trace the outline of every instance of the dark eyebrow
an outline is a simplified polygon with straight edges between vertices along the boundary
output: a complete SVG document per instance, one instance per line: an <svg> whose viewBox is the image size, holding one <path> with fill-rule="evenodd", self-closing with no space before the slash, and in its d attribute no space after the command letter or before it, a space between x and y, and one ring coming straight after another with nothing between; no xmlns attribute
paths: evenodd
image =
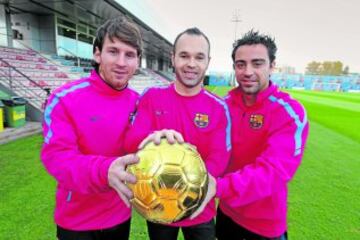
<svg viewBox="0 0 360 240"><path fill-rule="evenodd" d="M235 64L238 63L245 63L245 61L243 60L237 60L236 59Z"/></svg>
<svg viewBox="0 0 360 240"><path fill-rule="evenodd" d="M265 59L253 59L252 62L259 63L264 63L265 61Z"/></svg>
<svg viewBox="0 0 360 240"><path fill-rule="evenodd" d="M108 50L117 50L117 48L113 46L109 46L105 48Z"/></svg>
<svg viewBox="0 0 360 240"><path fill-rule="evenodd" d="M132 51L127 51L124 53L129 54L136 54L136 52Z"/></svg>

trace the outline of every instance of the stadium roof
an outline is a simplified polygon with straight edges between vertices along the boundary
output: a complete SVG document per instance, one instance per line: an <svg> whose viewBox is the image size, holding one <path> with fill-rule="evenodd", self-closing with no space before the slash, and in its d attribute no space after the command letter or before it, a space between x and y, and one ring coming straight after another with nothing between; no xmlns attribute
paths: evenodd
<svg viewBox="0 0 360 240"><path fill-rule="evenodd" d="M172 49L172 45L169 41L127 10L114 0L0 0L0 3L7 5L11 14L29 13L39 15L49 15L54 14L59 15L76 22L96 28L108 19L121 15L125 15L134 21L140 28L142 32L144 41L144 52L149 56L153 55L155 57L161 56L165 57L169 57Z"/></svg>

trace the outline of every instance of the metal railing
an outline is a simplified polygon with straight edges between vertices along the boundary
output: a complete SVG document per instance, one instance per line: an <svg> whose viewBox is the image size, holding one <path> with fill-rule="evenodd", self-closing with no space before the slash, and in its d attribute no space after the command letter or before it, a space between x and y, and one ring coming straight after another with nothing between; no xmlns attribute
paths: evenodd
<svg viewBox="0 0 360 240"><path fill-rule="evenodd" d="M20 71L15 67L5 60L0 57L0 62L2 63L2 67L0 67L0 77L1 81L5 86L9 88L15 93L21 96L25 96L25 97L29 102L31 104L35 107L42 110L51 91L51 89L43 86L38 83ZM13 72L15 72L25 79L28 84L25 84L24 81L13 78Z"/></svg>
<svg viewBox="0 0 360 240"><path fill-rule="evenodd" d="M69 54L77 59L77 66L80 67L80 59L77 55L73 53L69 50L61 46L60 45L57 49L59 50L60 49L64 50L65 52L69 53Z"/></svg>

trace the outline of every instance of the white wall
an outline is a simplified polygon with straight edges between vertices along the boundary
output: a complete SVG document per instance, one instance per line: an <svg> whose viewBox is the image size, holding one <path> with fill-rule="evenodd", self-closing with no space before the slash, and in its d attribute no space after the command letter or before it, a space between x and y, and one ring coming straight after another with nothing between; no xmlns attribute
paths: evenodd
<svg viewBox="0 0 360 240"><path fill-rule="evenodd" d="M25 46L29 47L37 51L51 53L56 53L55 44L55 35L54 16L37 16L30 14L26 13L24 14L17 14L11 15L12 29L18 30L23 36L23 40L14 40L13 47L20 48L26 48Z"/></svg>
<svg viewBox="0 0 360 240"><path fill-rule="evenodd" d="M4 5L0 5L0 45L3 46L8 46L7 28L6 21L6 17Z"/></svg>
<svg viewBox="0 0 360 240"><path fill-rule="evenodd" d="M143 68L147 68L146 57L146 56L143 52L143 55L141 59L141 62L140 67Z"/></svg>
<svg viewBox="0 0 360 240"><path fill-rule="evenodd" d="M53 15L49 16L39 16L39 30L40 50L41 52L50 53L56 53L55 30L55 19Z"/></svg>
<svg viewBox="0 0 360 240"><path fill-rule="evenodd" d="M39 38L39 28L38 19L36 16L29 14L25 13L27 14L17 14L11 15L11 17L12 29L17 30L23 35L23 40L15 40L14 38L13 46L16 48L26 48L25 46L31 47L32 48L37 51L41 50L40 49Z"/></svg>

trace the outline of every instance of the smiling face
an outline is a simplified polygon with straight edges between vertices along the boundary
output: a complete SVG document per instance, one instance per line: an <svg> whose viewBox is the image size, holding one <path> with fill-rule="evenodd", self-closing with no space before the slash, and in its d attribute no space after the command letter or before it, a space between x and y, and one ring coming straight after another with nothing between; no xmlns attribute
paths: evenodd
<svg viewBox="0 0 360 240"><path fill-rule="evenodd" d="M245 45L241 46L237 49L235 53L234 66L236 79L242 92L248 95L256 95L260 92L266 89L269 85L269 79L275 65L275 62L270 63L270 61L267 49L263 44L255 44L251 45Z"/></svg>
<svg viewBox="0 0 360 240"><path fill-rule="evenodd" d="M175 69L176 79L175 83L176 89L180 94L185 95L194 95L200 92L205 75L205 73L208 67L210 58L209 57L209 45L206 39L201 35L196 35L186 33L179 37L176 43L175 50L172 56L172 63Z"/></svg>
<svg viewBox="0 0 360 240"><path fill-rule="evenodd" d="M139 59L137 51L135 48L127 44L114 37L112 42L106 35L103 46L101 52L97 47L94 53L94 59L99 65L99 73L103 80L109 85L113 88L119 90L123 89L127 85L129 80L135 72L139 64Z"/></svg>

